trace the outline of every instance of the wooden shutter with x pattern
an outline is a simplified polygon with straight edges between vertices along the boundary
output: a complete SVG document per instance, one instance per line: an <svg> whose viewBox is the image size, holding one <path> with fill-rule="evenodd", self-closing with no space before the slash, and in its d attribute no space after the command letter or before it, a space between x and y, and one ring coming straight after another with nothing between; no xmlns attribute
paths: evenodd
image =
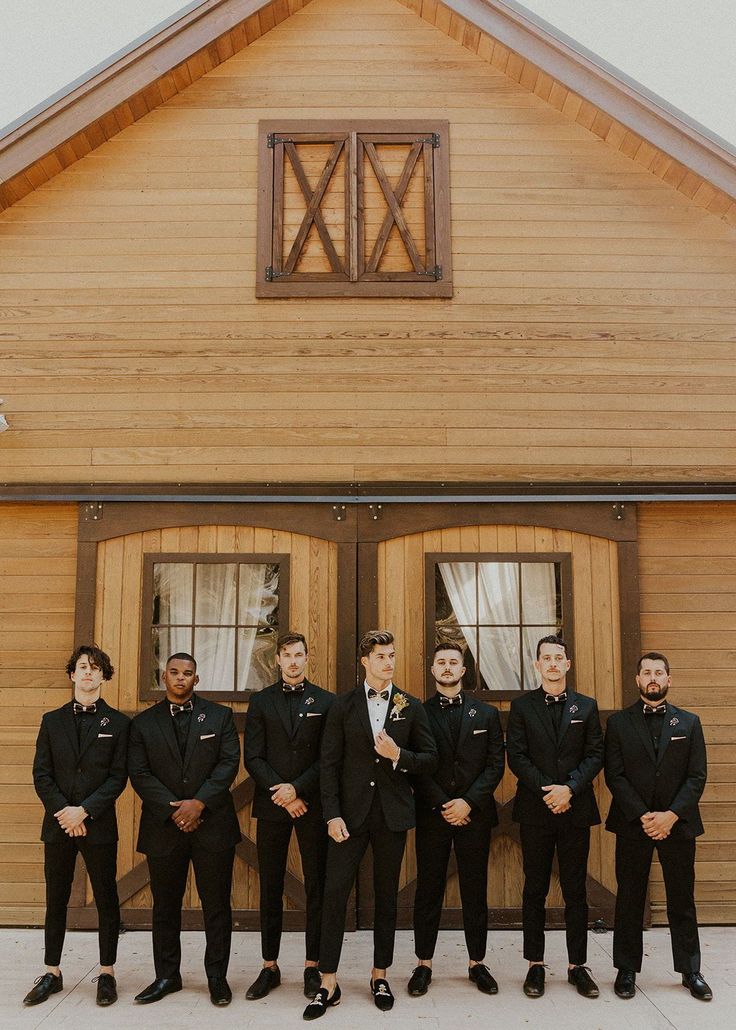
<svg viewBox="0 0 736 1030"><path fill-rule="evenodd" d="M256 292L257 297L320 296L391 296L448 297L452 295L448 179L448 123L393 123L359 122L334 124L321 123L261 124L259 184L258 269Z"/></svg>

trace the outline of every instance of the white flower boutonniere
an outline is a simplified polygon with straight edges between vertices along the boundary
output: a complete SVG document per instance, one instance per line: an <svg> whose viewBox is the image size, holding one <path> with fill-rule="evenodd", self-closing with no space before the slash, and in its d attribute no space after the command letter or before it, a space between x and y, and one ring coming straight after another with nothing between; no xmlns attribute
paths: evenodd
<svg viewBox="0 0 736 1030"><path fill-rule="evenodd" d="M314 697L310 696L305 701L305 706L308 706L314 703Z"/></svg>
<svg viewBox="0 0 736 1030"><path fill-rule="evenodd" d="M107 718L106 716L101 719L100 724L101 727L104 727L108 725L110 721L108 717Z"/></svg>
<svg viewBox="0 0 736 1030"><path fill-rule="evenodd" d="M397 693L394 697L394 702L389 717L393 721L401 721L404 717L400 714L405 708L409 706L409 701L407 697L401 693Z"/></svg>
<svg viewBox="0 0 736 1030"><path fill-rule="evenodd" d="M670 721L670 726L674 727L674 726L678 725L679 721L677 717L673 717Z"/></svg>
<svg viewBox="0 0 736 1030"><path fill-rule="evenodd" d="M198 723L202 723L205 719L206 718L205 713L200 713L197 718Z"/></svg>
<svg viewBox="0 0 736 1030"><path fill-rule="evenodd" d="M575 714L578 710L578 706L574 704L570 706L569 710L570 714Z"/></svg>
<svg viewBox="0 0 736 1030"><path fill-rule="evenodd" d="M468 716L469 718L473 718L477 714L477 710L475 708L471 708L468 712Z"/></svg>

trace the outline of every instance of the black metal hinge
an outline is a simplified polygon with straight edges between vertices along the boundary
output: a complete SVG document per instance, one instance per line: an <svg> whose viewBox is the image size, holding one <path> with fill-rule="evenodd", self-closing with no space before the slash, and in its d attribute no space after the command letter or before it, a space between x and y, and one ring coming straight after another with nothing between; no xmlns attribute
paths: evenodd
<svg viewBox="0 0 736 1030"><path fill-rule="evenodd" d="M427 136L421 137L415 142L430 143L434 149L440 148L440 135L437 133L433 133Z"/></svg>

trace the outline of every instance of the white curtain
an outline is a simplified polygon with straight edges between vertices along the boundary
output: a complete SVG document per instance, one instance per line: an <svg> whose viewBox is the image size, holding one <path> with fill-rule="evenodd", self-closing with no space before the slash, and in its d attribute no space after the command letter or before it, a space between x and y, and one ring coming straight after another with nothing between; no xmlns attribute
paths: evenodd
<svg viewBox="0 0 736 1030"><path fill-rule="evenodd" d="M524 631L524 688L530 687L530 670L533 681L533 652L530 660L528 650L531 636L535 642L541 636L555 631L556 593L554 567L552 563L468 562L440 563L441 576L454 613L483 679L489 689L522 689L520 678L519 632L517 628L521 622L536 622L537 626ZM520 599L520 569L522 574L523 592Z"/></svg>
<svg viewBox="0 0 736 1030"><path fill-rule="evenodd" d="M235 648L235 613L237 565L233 564L215 563L197 565L194 655L197 661L200 680L198 689L204 692L211 690L222 690L229 691L234 689Z"/></svg>

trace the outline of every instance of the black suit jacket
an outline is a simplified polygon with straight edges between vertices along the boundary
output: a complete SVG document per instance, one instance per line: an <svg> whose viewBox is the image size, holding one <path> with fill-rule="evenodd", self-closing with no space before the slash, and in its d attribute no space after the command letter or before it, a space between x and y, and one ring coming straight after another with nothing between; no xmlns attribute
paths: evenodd
<svg viewBox="0 0 736 1030"><path fill-rule="evenodd" d="M551 814L544 801L543 785L566 784L572 791L571 811L567 815L573 825L582 827L597 824L601 821L592 785L603 764L603 739L596 700L568 689L562 716L558 742L544 698L544 692L541 687L512 700L507 729L507 751L509 767L519 780L512 813L515 821L538 825L552 825L563 816Z"/></svg>
<svg viewBox="0 0 736 1030"><path fill-rule="evenodd" d="M225 850L240 842L241 836L230 787L237 774L240 761L240 747L231 709L194 695L194 702L185 754L182 760L168 701L164 700L137 715L132 721L129 748L129 773L132 785L143 801L137 848L139 852L159 857L171 853L180 841L182 833L171 819L172 812L171 801L196 798L205 805L200 827L192 832L199 845L210 851Z"/></svg>
<svg viewBox="0 0 736 1030"><path fill-rule="evenodd" d="M639 817L647 811L672 811L679 817L671 831L671 837L693 838L704 832L698 805L706 782L707 769L705 743L701 724L698 716L667 703L658 750L656 754L641 704L638 700L634 705L609 717L606 730L605 749L605 778L613 798L606 823L606 829L629 836L640 837L645 836Z"/></svg>
<svg viewBox="0 0 736 1030"><path fill-rule="evenodd" d="M293 732L289 715L289 700L285 695L280 681L253 695L249 703L244 740L244 759L246 768L256 784L252 813L255 818L286 821L292 821L288 811L272 802L271 787L279 783L292 783L299 797L306 801L310 810L320 809L319 781L320 745L329 710L335 696L305 679L304 692L299 703Z"/></svg>
<svg viewBox="0 0 736 1030"><path fill-rule="evenodd" d="M463 694L463 711L456 749L446 715L436 694L423 704L438 751L438 765L434 773L415 779L417 810L418 819L425 817L439 806L455 798L462 798L477 812L487 814L492 826L499 824L493 792L502 779L505 765L503 735L498 710L468 694Z"/></svg>
<svg viewBox="0 0 736 1030"><path fill-rule="evenodd" d="M79 746L72 701L58 709L43 715L37 739L33 768L34 787L45 808L40 838L47 843L56 843L69 839L54 817L54 813L69 805L84 807L90 816L85 820L88 842L96 844L111 843L118 840L115 801L125 787L127 780L126 761L130 719L100 699L83 747Z"/></svg>
<svg viewBox="0 0 736 1030"><path fill-rule="evenodd" d="M351 831L366 821L375 795L379 797L387 827L395 831L407 830L415 825L414 795L409 777L431 772L436 768L437 751L422 703L411 695L392 687L384 727L401 749L396 769L389 759L378 756L374 749L374 740L364 686L362 685L347 693L337 696L329 712L322 742L320 776L323 811L325 820L342 817Z"/></svg>

